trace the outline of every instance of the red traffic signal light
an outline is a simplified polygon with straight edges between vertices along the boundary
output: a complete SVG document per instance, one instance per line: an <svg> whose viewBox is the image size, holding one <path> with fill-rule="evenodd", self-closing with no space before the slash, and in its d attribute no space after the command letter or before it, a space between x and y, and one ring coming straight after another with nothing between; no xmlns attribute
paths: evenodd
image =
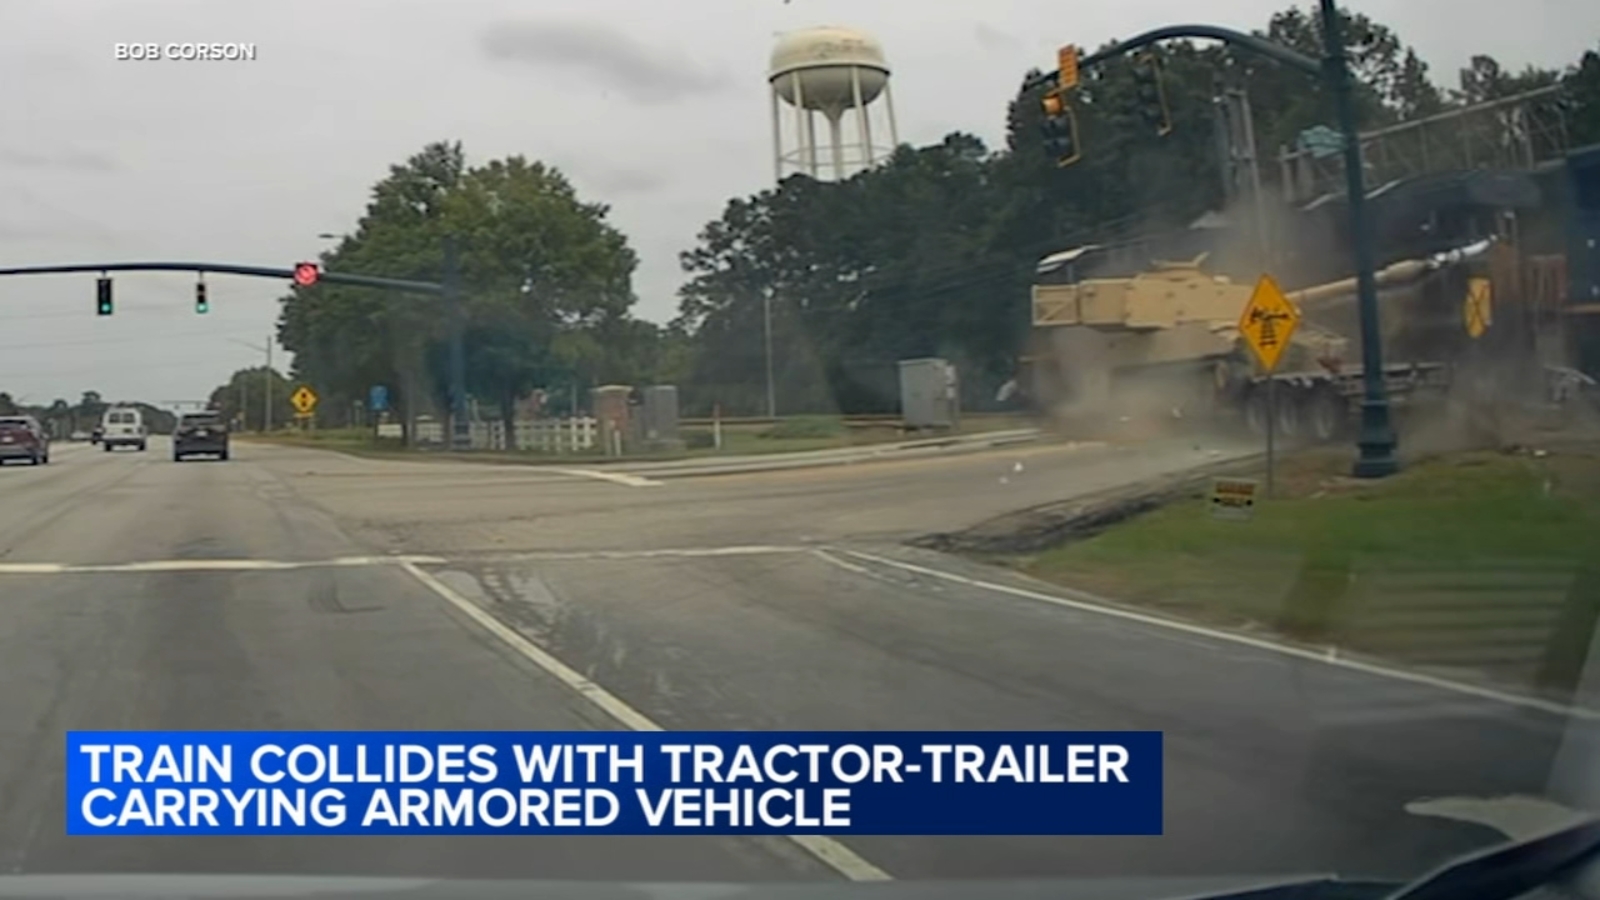
<svg viewBox="0 0 1600 900"><path fill-rule="evenodd" d="M318 281L320 273L317 264L309 262L296 263L294 269L293 278L295 283L300 286L311 286Z"/></svg>

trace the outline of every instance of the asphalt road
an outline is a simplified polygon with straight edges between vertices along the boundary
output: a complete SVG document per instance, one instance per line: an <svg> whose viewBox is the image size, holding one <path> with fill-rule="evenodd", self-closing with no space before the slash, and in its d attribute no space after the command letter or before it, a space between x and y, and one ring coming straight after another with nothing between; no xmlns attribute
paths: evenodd
<svg viewBox="0 0 1600 900"><path fill-rule="evenodd" d="M750 881L842 877L867 867L900 879L1324 872L1412 875L1447 856L1501 839L1496 830L1407 811L1426 798L1542 793L1563 717L1514 703L1051 602L1011 577L900 546L899 539L1205 461L1234 449L1162 441L1131 448L1030 446L948 458L626 485L588 474L465 464L376 461L239 443L232 461L172 463L164 439L142 454L58 444L50 466L0 468L0 863L7 872L221 872ZM421 839L89 839L64 836L62 746L68 729L618 729L617 708L672 729L1156 729L1166 733L1167 834L1158 838L848 839L838 854L779 840L672 838ZM608 692L599 704L562 681L586 677Z"/></svg>

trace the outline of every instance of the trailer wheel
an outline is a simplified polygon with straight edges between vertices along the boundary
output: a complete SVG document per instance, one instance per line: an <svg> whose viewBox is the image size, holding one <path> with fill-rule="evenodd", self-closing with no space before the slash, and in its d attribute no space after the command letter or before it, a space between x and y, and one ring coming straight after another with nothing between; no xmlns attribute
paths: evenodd
<svg viewBox="0 0 1600 900"><path fill-rule="evenodd" d="M1330 442L1340 437L1346 425L1346 406L1342 397L1335 391L1329 388L1323 387L1312 391L1305 401L1305 417L1312 437L1319 442Z"/></svg>
<svg viewBox="0 0 1600 900"><path fill-rule="evenodd" d="M1248 389L1244 399L1243 409L1245 425L1251 434L1257 436L1264 436L1266 432L1267 415L1266 398L1266 391L1264 385L1255 385Z"/></svg>
<svg viewBox="0 0 1600 900"><path fill-rule="evenodd" d="M1276 414L1275 424L1277 437L1293 439L1302 432L1303 407L1306 397L1303 391L1287 385L1278 385L1275 398Z"/></svg>

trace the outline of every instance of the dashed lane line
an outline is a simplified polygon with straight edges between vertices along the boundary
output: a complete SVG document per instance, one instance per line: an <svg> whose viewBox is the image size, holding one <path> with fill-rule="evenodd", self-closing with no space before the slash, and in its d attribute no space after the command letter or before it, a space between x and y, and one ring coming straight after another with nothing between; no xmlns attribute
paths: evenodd
<svg viewBox="0 0 1600 900"><path fill-rule="evenodd" d="M417 564L405 563L403 568L448 603L500 640L624 726L640 732L657 732L667 730L601 686L527 639ZM891 876L840 842L826 836L798 835L787 838L819 861L853 881L889 881Z"/></svg>

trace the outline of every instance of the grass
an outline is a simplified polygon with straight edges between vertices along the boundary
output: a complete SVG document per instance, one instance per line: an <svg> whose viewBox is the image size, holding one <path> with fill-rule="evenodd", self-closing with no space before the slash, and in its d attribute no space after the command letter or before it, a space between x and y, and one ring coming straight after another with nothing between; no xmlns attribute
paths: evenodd
<svg viewBox="0 0 1600 900"><path fill-rule="evenodd" d="M1200 494L1123 523L1092 538L1010 562L1036 577L1224 626L1271 630L1298 640L1340 646L1423 665L1478 671L1533 687L1568 690L1586 654L1600 608L1595 546L1600 517L1600 452L1592 447L1543 455L1484 453L1454 455L1423 462L1383 482L1357 482L1340 476L1349 464L1347 450L1285 461L1277 481L1277 499L1260 502L1251 521L1213 519Z"/></svg>

